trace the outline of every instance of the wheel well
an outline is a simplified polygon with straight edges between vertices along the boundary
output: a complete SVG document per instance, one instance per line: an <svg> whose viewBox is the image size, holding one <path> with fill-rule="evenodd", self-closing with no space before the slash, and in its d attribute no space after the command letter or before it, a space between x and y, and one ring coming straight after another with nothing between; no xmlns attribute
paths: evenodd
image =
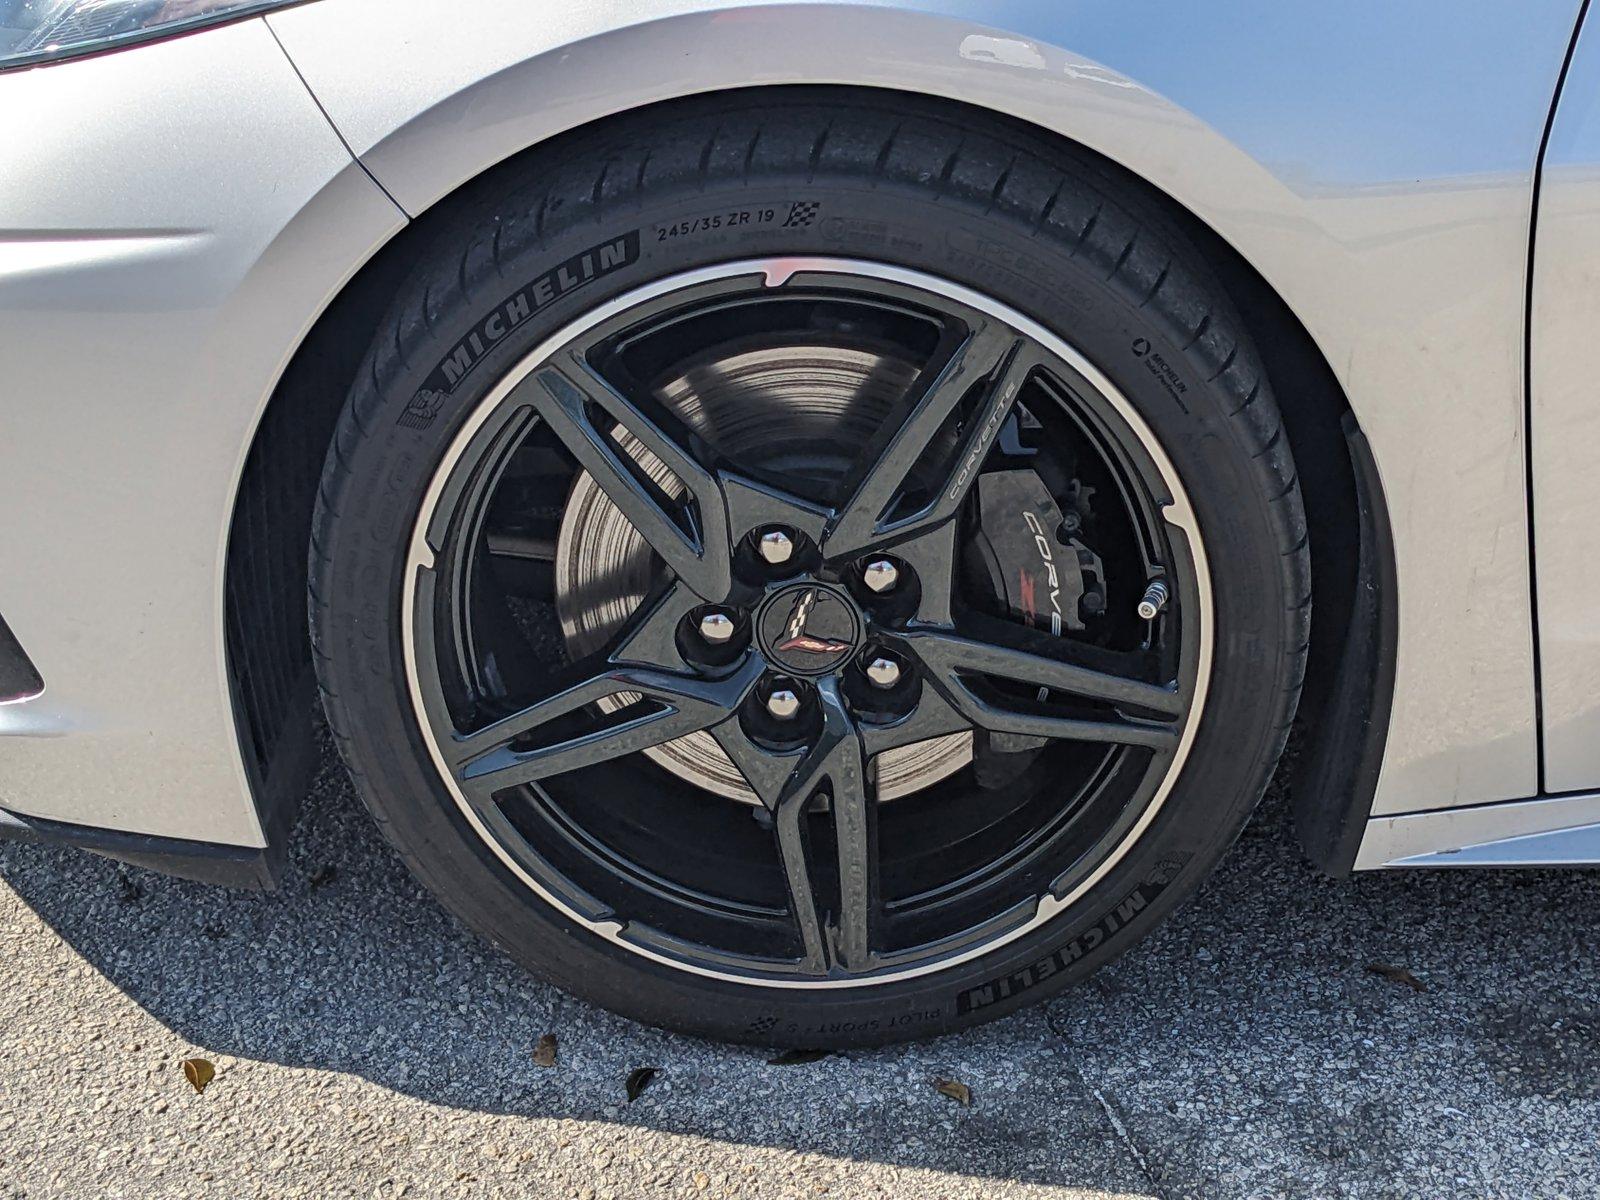
<svg viewBox="0 0 1600 1200"><path fill-rule="evenodd" d="M631 110L560 134L486 170L418 216L366 263L322 314L290 361L265 410L246 461L232 517L226 573L226 638L237 718L249 770L267 826L282 828L304 782L305 747L313 734L310 639L307 618L307 552L317 485L339 413L375 329L401 282L429 245L530 155L556 153L567 140L589 139L645 110ZM1393 610L1392 595L1377 595L1375 577L1393 579L1392 562L1375 474L1362 471L1360 438L1343 391L1306 329L1266 281L1213 230L1168 196L1104 158L1105 171L1159 199L1202 252L1254 337L1275 391L1297 466L1308 519L1314 598L1311 643L1298 723L1309 732L1295 779L1297 825L1307 853L1323 870L1347 871L1370 804L1387 721L1388 696L1381 662L1366 669L1370 684L1352 683L1349 644L1359 622ZM972 105L914 96L918 109L1006 121L1035 138L1061 135ZM1326 731L1347 718L1359 721L1366 734L1330 751ZM653 109L705 101L693 98L664 102ZM851 90L807 88L814 93Z"/></svg>

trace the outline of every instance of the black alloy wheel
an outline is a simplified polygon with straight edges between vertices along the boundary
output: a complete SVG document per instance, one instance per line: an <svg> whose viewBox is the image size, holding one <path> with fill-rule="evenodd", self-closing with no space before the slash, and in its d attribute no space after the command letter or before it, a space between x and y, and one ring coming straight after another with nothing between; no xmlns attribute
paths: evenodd
<svg viewBox="0 0 1600 1200"><path fill-rule="evenodd" d="M1201 645L1204 595L1188 534L1162 518L1173 498L1148 449L1082 363L1020 316L1008 322L957 287L870 263L736 263L653 285L512 372L443 468L419 547L415 618L417 702L461 803L511 867L576 918L639 950L708 974L802 982L894 978L977 953L1029 926L1045 901L1059 902L1145 811L1179 756ZM528 479L557 493L593 482L652 553L642 601L601 647L579 657L540 655L539 621L557 613L555 552L546 589L519 590L528 572L496 571L495 546L563 543L538 529ZM804 401L809 380L770 370L759 389L742 380L737 418L762 431L747 447L714 419L730 402L677 386L682 379L717 379L774 347L826 362L835 350L911 379L887 410L818 421ZM973 761L967 777L903 797L879 812L878 756L955 734ZM706 732L746 782L759 807L708 796L639 752ZM1166 599L1150 619L1136 611L1152 583ZM1005 485L983 520L978 483ZM960 552L978 543L1006 548L1003 562Z"/></svg>

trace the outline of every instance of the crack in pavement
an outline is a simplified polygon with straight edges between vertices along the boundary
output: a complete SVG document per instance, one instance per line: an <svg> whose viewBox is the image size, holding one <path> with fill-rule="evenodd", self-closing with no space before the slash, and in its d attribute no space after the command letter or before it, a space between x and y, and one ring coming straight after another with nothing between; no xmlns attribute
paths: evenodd
<svg viewBox="0 0 1600 1200"><path fill-rule="evenodd" d="M1151 1164L1135 1141L1113 1105L1101 1089L1090 1081L1080 1061L1072 1052L1067 1037L1056 1025L1056 1016L1051 1006L1046 1005L1043 1012L1044 1022L1051 1033L1051 1048L1066 1059L1083 1088L1095 1099L1115 1137L1138 1165L1156 1200L1166 1200L1166 1195Z"/></svg>

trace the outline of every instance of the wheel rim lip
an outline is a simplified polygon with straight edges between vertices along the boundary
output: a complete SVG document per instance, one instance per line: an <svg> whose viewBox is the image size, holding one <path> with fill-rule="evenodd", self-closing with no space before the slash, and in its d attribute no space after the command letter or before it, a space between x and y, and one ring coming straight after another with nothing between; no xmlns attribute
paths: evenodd
<svg viewBox="0 0 1600 1200"><path fill-rule="evenodd" d="M431 476L412 529L402 580L402 652L412 713L437 774L470 827L516 878L559 912L618 947L681 972L744 985L797 990L871 987L931 974L995 952L1056 918L1109 874L1141 840L1179 780L1198 729L1208 693L1214 653L1214 602L1203 536L1182 480L1158 437L1120 389L1067 339L996 299L939 275L870 260L829 257L777 257L739 260L682 272L642 285L578 316L532 349L507 370L467 417ZM793 976L714 968L672 956L623 935L625 921L586 916L528 871L491 830L452 775L430 717L419 670L417 608L420 572L434 570L437 554L428 537L454 473L474 439L522 381L578 336L637 307L676 291L744 276L762 276L767 288L779 288L796 275L861 276L915 289L980 311L1040 344L1070 366L1103 400L1136 438L1165 486L1170 501L1156 504L1164 524L1181 533L1195 581L1195 659L1192 695L1169 767L1144 807L1112 849L1063 896L1042 895L1032 917L938 959L844 978Z"/></svg>

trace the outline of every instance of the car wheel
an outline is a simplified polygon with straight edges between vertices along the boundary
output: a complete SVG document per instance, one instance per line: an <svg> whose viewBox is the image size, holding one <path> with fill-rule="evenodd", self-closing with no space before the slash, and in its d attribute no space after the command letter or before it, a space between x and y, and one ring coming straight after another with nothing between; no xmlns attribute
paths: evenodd
<svg viewBox="0 0 1600 1200"><path fill-rule="evenodd" d="M437 236L374 339L327 460L312 545L313 634L328 718L367 806L418 876L470 925L559 986L639 1020L717 1037L817 1048L951 1031L1046 996L1135 943L1202 881L1247 819L1280 753L1303 675L1310 605L1306 521L1274 398L1246 333L1194 247L1160 201L1098 159L1009 124L891 97L798 91L708 99L614 122L499 171Z"/></svg>

